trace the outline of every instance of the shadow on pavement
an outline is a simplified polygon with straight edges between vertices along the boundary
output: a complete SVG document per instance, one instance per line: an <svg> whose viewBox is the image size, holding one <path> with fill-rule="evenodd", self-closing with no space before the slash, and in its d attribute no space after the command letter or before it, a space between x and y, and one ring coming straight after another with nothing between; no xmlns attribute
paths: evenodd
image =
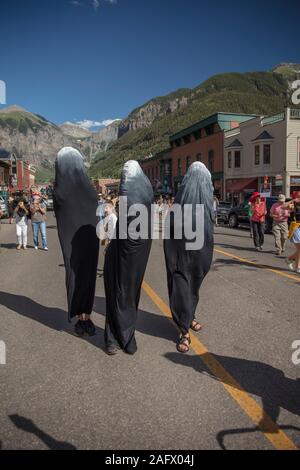
<svg viewBox="0 0 300 470"><path fill-rule="evenodd" d="M29 318L57 331L63 331L73 336L74 336L74 326L68 322L68 317L67 312L61 309L44 306L25 296L8 293L0 291L0 304L17 313L27 318ZM95 346L104 349L103 332L102 328L96 327L96 335L92 337L86 336L82 338ZM99 341L99 335L101 339Z"/></svg>
<svg viewBox="0 0 300 470"><path fill-rule="evenodd" d="M48 307L44 306L25 296L8 293L0 291L0 304L17 313L27 318L29 318L57 331L63 331L74 336L73 325L68 322L67 313L63 309ZM165 317L148 312L140 310L137 325L137 330L145 334L156 337L160 337L172 341L176 341L176 330L171 325L169 320ZM96 326L96 335L92 337L85 336L82 338L99 348L104 349L103 329ZM95 297L93 312L105 316L106 312L105 302L105 298L99 297Z"/></svg>
<svg viewBox="0 0 300 470"><path fill-rule="evenodd" d="M220 431L217 435L217 440L222 450L227 450L226 446L225 445L225 437L228 436L238 435L252 433L257 432L261 432L261 429L257 427L256 427L251 428L231 429ZM283 431L287 430L300 432L300 428L293 426L286 425L282 425L277 427Z"/></svg>
<svg viewBox="0 0 300 470"><path fill-rule="evenodd" d="M9 249L13 249L17 250L16 249L17 244L15 243L2 243L0 244L1 248Z"/></svg>
<svg viewBox="0 0 300 470"><path fill-rule="evenodd" d="M35 425L33 421L27 418L14 414L16 415L9 415L9 417L13 423L17 428L29 433L36 435L50 450L76 450L77 448L73 445L67 442L62 441L58 441L43 431Z"/></svg>
<svg viewBox="0 0 300 470"><path fill-rule="evenodd" d="M259 252L256 251L254 245L248 246L249 247L239 246L223 243L216 243L215 246L215 248L219 248L217 247L228 249L233 249L237 251L246 251L255 253L256 257L257 256ZM272 254L275 256L274 250L267 250L263 249L263 251L259 254Z"/></svg>
<svg viewBox="0 0 300 470"><path fill-rule="evenodd" d="M260 424L261 429L267 428L266 416L269 416L276 424L278 419L281 407L294 415L300 416L300 378L295 379L291 379L285 376L282 370L261 362L231 357L221 356L213 354L213 356L223 367L238 383L241 387L249 393L261 398L262 402L263 414ZM216 380L220 380L205 366L212 354L206 353L200 356L183 356L177 353L168 353L164 356L174 363L193 368L197 372L207 374ZM231 386L236 386L233 383L228 381Z"/></svg>
<svg viewBox="0 0 300 470"><path fill-rule="evenodd" d="M136 327L137 331L147 335L165 339L169 341L175 342L177 338L176 335L176 330L172 326L169 319L163 316L145 311L139 309L138 319ZM105 298L101 297L95 297L94 311L105 316L106 312Z"/></svg>
<svg viewBox="0 0 300 470"><path fill-rule="evenodd" d="M236 237L251 240L251 238L249 234L250 232L247 233L243 232L240 234L230 233L226 233L215 231L214 234L216 236L225 236Z"/></svg>

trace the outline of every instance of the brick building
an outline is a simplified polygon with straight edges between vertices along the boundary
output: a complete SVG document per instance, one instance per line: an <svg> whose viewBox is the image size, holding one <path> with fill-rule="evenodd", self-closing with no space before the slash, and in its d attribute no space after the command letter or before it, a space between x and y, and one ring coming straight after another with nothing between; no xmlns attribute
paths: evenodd
<svg viewBox="0 0 300 470"><path fill-rule="evenodd" d="M224 151L224 131L238 127L240 123L256 117L255 115L236 114L224 113L216 113L169 137L170 147L153 157L140 161L143 169L149 178L153 186L158 191L160 187L163 192L171 192L176 193L189 166L195 161L202 161L211 172L215 191L220 197L223 193Z"/></svg>
<svg viewBox="0 0 300 470"><path fill-rule="evenodd" d="M0 148L0 191L3 193L8 192L12 192L20 190L29 189L31 185L35 184L35 175L36 169L31 165L22 159L23 158L18 157L16 153L7 151L7 150Z"/></svg>

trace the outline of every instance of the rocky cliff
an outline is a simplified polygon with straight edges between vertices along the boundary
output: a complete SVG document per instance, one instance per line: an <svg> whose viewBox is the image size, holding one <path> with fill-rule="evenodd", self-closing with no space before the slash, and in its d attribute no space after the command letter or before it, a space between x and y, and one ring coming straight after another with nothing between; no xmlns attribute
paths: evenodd
<svg viewBox="0 0 300 470"><path fill-rule="evenodd" d="M31 113L20 107L15 105L0 110L0 146L10 151L13 151L30 163L34 164L38 168L43 167L48 170L46 174L53 173L53 165L58 151L64 146L72 146L78 148L86 159L88 165L90 163L94 154L100 150L105 151L110 143L118 138L118 123L114 123L97 133L91 132L75 124L67 122L60 126L55 125L41 116Z"/></svg>

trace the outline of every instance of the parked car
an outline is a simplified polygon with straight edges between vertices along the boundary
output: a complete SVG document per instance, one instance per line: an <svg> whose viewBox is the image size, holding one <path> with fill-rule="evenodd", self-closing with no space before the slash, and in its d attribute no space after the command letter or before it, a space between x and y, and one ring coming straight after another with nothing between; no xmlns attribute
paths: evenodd
<svg viewBox="0 0 300 470"><path fill-rule="evenodd" d="M250 221L248 215L248 208L245 203L231 209L228 216L228 223L230 228L236 228L240 225L250 225ZM266 216L265 229L266 233L272 232L272 228L273 220L270 216L270 210L273 204L277 202L278 198L276 197L270 197L266 199L267 214Z"/></svg>
<svg viewBox="0 0 300 470"><path fill-rule="evenodd" d="M230 212L232 208L232 204L230 202L220 201L218 206L217 213L218 222L221 222L228 223L228 220Z"/></svg>
<svg viewBox="0 0 300 470"><path fill-rule="evenodd" d="M7 205L3 197L1 195L0 197L0 207L2 214L2 216L3 218L8 216L8 210Z"/></svg>
<svg viewBox="0 0 300 470"><path fill-rule="evenodd" d="M49 198L45 199L45 202L47 206L47 210L51 210L52 212L53 208L53 197L51 196L52 197L47 197Z"/></svg>

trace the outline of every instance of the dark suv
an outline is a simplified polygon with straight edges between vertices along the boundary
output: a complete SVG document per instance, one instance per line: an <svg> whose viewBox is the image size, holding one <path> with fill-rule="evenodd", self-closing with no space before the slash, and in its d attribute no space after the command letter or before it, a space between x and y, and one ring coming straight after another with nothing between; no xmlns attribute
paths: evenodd
<svg viewBox="0 0 300 470"><path fill-rule="evenodd" d="M248 208L245 203L231 209L228 215L228 223L231 228L235 228L241 225L250 225L250 221L248 215ZM278 197L270 197L266 199L267 212L265 226L265 231L268 233L272 232L272 228L273 220L270 216L270 210L273 204L278 201Z"/></svg>

